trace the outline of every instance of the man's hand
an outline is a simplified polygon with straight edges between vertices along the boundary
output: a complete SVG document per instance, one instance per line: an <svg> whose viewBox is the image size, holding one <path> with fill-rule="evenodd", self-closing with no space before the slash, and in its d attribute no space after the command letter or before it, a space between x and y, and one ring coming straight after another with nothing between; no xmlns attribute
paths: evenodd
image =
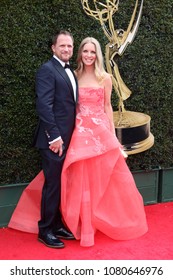
<svg viewBox="0 0 173 280"><path fill-rule="evenodd" d="M51 144L50 143L49 149L53 151L52 152L60 154L58 155L61 156L63 152L63 141L64 140L60 139L56 141Z"/></svg>

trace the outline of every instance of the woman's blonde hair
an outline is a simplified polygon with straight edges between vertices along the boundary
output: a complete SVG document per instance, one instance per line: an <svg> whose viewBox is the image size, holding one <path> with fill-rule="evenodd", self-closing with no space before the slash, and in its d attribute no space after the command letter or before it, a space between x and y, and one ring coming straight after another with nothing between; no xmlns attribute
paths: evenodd
<svg viewBox="0 0 173 280"><path fill-rule="evenodd" d="M84 69L82 59L82 52L85 44L90 43L94 44L96 51L95 69L95 74L99 81L102 81L104 78L106 74L106 72L104 66L104 62L102 53L100 44L95 38L91 37L85 37L87 38L83 39L79 47L77 57L77 68L75 71L76 74L79 79L82 74L83 70Z"/></svg>

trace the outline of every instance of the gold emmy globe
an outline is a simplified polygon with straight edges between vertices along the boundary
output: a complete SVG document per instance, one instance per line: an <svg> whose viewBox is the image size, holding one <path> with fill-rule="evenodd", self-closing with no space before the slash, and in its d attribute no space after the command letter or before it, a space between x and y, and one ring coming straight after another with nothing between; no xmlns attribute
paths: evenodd
<svg viewBox="0 0 173 280"><path fill-rule="evenodd" d="M105 54L106 66L107 70L112 76L112 80L114 89L117 94L119 99L118 110L113 112L114 116L114 123L117 137L123 146L124 150L127 154L134 154L139 153L148 149L153 146L154 142L154 137L150 131L150 116L143 113L130 111L125 110L123 102L131 95L131 91L126 85L122 79L115 58L118 56L122 56L124 52L128 45L132 43L137 32L139 25L142 13L143 5L143 0L140 1L140 6L137 0L136 1L133 11L127 30L119 29L115 29L114 24L114 18L115 14L118 10L119 0L107 0L103 1L91 0L81 0L82 5L84 10L86 14L92 17L99 21L102 29L109 42L105 48Z"/></svg>

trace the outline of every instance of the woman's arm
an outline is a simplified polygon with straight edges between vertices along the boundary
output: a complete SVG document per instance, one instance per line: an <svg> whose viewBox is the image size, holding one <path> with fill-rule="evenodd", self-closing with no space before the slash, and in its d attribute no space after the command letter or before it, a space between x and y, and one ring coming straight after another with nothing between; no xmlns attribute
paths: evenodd
<svg viewBox="0 0 173 280"><path fill-rule="evenodd" d="M112 86L112 80L110 75L108 74L107 74L104 80L105 97L104 100L104 110L106 114L107 115L110 122L110 125L112 133L115 134L115 129L113 119L113 111L111 103Z"/></svg>

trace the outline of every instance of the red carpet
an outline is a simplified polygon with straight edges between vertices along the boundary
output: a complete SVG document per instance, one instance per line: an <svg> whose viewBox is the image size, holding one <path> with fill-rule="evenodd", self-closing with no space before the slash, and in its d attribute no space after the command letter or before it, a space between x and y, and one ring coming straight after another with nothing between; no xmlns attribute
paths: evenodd
<svg viewBox="0 0 173 280"><path fill-rule="evenodd" d="M87 248L81 247L80 246L78 241L65 241L66 248L62 249L53 249L49 248L37 241L37 235L22 232L6 228L0 229L0 259L3 260L145 260L173 260L173 202L161 203L153 205L145 206L149 229L148 233L138 239L127 241L115 241L111 239L99 232L98 231L95 237L95 246Z"/></svg>

